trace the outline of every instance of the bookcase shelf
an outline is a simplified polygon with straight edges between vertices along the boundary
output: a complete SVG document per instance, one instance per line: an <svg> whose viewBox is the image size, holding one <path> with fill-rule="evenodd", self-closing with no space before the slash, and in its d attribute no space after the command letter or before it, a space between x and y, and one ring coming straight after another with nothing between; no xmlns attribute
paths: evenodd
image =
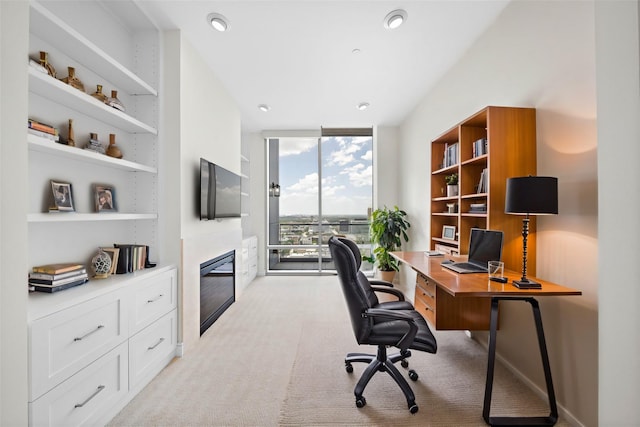
<svg viewBox="0 0 640 427"><path fill-rule="evenodd" d="M430 218L431 250L437 246L459 250L460 255L468 252L470 229L474 227L504 231L503 260L507 269L519 270L521 265L521 217L503 213L507 178L517 176L536 175L536 132L535 109L529 108L497 107L490 106L478 112L445 132L431 142L431 214ZM459 177L459 195L454 197L443 197L446 187L445 176L456 172ZM535 231L529 237L529 270L535 274ZM441 239L444 225L456 227L457 241ZM457 153L448 152L448 156L458 159L457 164L444 168L442 166L445 153L452 146L456 147ZM486 212L469 212L473 203L486 204ZM486 139L482 154L474 156L480 139ZM446 204L457 203L457 213L446 213ZM483 170L486 176L484 180L486 187L481 193L477 192ZM532 220L529 230L536 230Z"/></svg>
<svg viewBox="0 0 640 427"><path fill-rule="evenodd" d="M155 174L157 173L157 168L148 166L123 159L118 159L94 152L76 147L72 147L54 142L48 139L29 134L27 140L30 150L46 153L51 155L60 156L89 163L106 166L127 171L140 172L145 172Z"/></svg>
<svg viewBox="0 0 640 427"><path fill-rule="evenodd" d="M153 220L157 219L158 215L153 213L88 213L66 212L59 212L55 213L32 213L28 215L28 222L31 223L56 222L83 222L106 221L119 221L142 220Z"/></svg>

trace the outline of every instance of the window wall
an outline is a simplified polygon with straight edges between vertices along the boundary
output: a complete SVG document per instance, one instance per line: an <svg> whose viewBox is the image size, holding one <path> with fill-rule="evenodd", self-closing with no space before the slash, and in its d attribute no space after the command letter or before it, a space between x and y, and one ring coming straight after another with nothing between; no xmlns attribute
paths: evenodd
<svg viewBox="0 0 640 427"><path fill-rule="evenodd" d="M335 272L327 245L328 239L333 235L345 236L357 242L364 256L370 254L369 223L373 194L373 142L370 128L359 134L325 131L321 137L288 137L267 139L268 163L267 173L268 193L268 212L267 273L286 272L307 273ZM371 271L373 266L365 262L362 269Z"/></svg>

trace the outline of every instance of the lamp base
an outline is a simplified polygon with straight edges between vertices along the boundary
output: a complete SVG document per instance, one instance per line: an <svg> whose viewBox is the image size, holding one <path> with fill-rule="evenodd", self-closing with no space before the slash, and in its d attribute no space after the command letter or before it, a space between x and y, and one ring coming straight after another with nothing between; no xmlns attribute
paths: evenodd
<svg viewBox="0 0 640 427"><path fill-rule="evenodd" d="M513 280L513 282L514 286L520 289L541 289L542 287L540 283L533 281L530 280L525 278L526 279L517 280Z"/></svg>

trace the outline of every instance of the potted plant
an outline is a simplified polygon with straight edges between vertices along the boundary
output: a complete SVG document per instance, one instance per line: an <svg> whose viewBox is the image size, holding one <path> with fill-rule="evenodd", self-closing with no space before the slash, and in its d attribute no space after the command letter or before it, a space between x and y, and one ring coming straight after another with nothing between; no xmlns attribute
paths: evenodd
<svg viewBox="0 0 640 427"><path fill-rule="evenodd" d="M445 179L447 186L447 197L454 197L458 195L458 173L454 173L446 176Z"/></svg>
<svg viewBox="0 0 640 427"><path fill-rule="evenodd" d="M376 246L373 250L372 256L362 258L367 261L375 264L380 272L382 279L391 282L395 273L399 269L397 260L391 256L390 252L400 250L402 239L406 242L410 241L406 232L410 225L406 219L407 213L396 206L392 209L385 207L372 212L370 228L370 236L372 241Z"/></svg>

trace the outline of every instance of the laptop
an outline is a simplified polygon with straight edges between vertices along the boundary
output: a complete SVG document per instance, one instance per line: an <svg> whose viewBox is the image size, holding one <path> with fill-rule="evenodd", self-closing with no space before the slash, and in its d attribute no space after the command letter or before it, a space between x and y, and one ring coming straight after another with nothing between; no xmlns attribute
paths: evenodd
<svg viewBox="0 0 640 427"><path fill-rule="evenodd" d="M472 228L470 234L468 262L463 262L443 263L442 266L459 273L471 273L488 272L488 261L495 260L501 260L501 256L503 243L503 231L488 230L476 228Z"/></svg>

